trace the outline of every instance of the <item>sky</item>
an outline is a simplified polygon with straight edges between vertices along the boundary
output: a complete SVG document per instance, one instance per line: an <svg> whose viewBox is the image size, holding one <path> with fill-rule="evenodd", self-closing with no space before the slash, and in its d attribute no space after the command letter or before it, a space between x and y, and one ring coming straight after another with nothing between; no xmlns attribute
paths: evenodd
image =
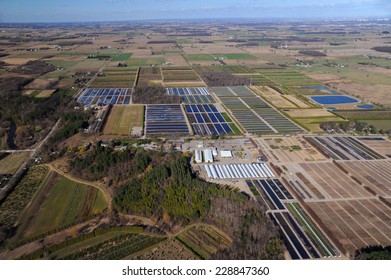
<svg viewBox="0 0 391 280"><path fill-rule="evenodd" d="M241 0L121 0L0 0L0 22L72 22L95 21L121 21L167 19L210 19L243 18L256 19L287 18L291 19L302 18L338 18L391 17L391 0Z"/></svg>

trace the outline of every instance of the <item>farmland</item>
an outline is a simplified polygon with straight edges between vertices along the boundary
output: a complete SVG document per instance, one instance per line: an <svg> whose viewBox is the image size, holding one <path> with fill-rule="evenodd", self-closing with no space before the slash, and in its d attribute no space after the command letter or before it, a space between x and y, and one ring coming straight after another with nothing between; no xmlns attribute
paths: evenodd
<svg viewBox="0 0 391 280"><path fill-rule="evenodd" d="M93 82L90 86L92 88L130 88L134 86L136 78L137 69L128 68L121 69L123 68L106 68Z"/></svg>
<svg viewBox="0 0 391 280"><path fill-rule="evenodd" d="M224 106L230 110L233 116L237 119L240 124L247 132L254 133L263 134L291 132L298 132L303 130L295 124L269 105L262 99L245 87L216 87L212 89L221 100Z"/></svg>
<svg viewBox="0 0 391 280"><path fill-rule="evenodd" d="M254 21L163 21L49 25L45 24L3 25L0 41L0 142L0 195L8 183L14 187L0 205L0 259L7 259L199 259L342 259L351 258L366 246L391 246L391 175L390 106L391 74L389 53L379 52L377 47L390 45L389 22L370 19L366 21L273 21ZM23 172L13 175L31 154L35 153Z"/></svg>
<svg viewBox="0 0 391 280"><path fill-rule="evenodd" d="M97 214L104 210L107 206L106 202L102 194L98 189L72 181L64 177L53 171L51 171L42 183L33 203L25 210L19 221L23 226L18 229L21 237L28 238L33 237L65 225L73 223L78 220Z"/></svg>
<svg viewBox="0 0 391 280"><path fill-rule="evenodd" d="M137 129L141 131L143 127L144 119L144 106L137 105L125 106L121 106L115 105L111 110L110 114L106 123L104 127L103 133L110 135L122 135L127 136L135 133L132 133L133 129Z"/></svg>
<svg viewBox="0 0 391 280"><path fill-rule="evenodd" d="M201 225L197 225L188 229L182 233L177 236L177 239L187 248L197 256L202 259L209 259L219 250L223 250L229 247L232 242L229 237L220 231L210 226Z"/></svg>

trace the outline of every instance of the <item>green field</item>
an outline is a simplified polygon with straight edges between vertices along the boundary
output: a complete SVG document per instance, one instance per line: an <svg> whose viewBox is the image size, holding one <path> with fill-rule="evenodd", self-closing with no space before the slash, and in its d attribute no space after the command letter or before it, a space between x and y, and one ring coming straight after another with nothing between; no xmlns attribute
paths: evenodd
<svg viewBox="0 0 391 280"><path fill-rule="evenodd" d="M324 256L331 256L335 255L335 250L331 244L307 215L298 205L297 203L291 203L287 204L288 209L292 215L296 217L296 218L305 230L309 235L311 239L316 246L320 253Z"/></svg>
<svg viewBox="0 0 391 280"><path fill-rule="evenodd" d="M133 105L131 106L114 106L111 111L106 124L104 128L104 134L113 135L122 135L126 136L130 135L132 127L143 127L144 117L144 106L140 105Z"/></svg>
<svg viewBox="0 0 391 280"><path fill-rule="evenodd" d="M380 130L380 129L385 130L391 130L391 119L389 120L374 120L370 119L368 120L364 119L359 121L362 122L366 123L370 125L372 125L376 128Z"/></svg>
<svg viewBox="0 0 391 280"><path fill-rule="evenodd" d="M119 55L112 58L112 61L120 61L129 60L132 55L132 53L123 53Z"/></svg>
<svg viewBox="0 0 391 280"><path fill-rule="evenodd" d="M0 174L14 174L17 170L29 156L31 154L27 152L19 152L21 153L16 153L10 154L1 160L0 161Z"/></svg>
<svg viewBox="0 0 391 280"><path fill-rule="evenodd" d="M162 65L165 61L166 60L162 57L151 57L147 58L132 58L126 62L130 66L145 66L158 65Z"/></svg>
<svg viewBox="0 0 391 280"><path fill-rule="evenodd" d="M187 60L192 61L211 61L215 60L215 57L213 55L207 54L186 54L185 57Z"/></svg>
<svg viewBox="0 0 391 280"><path fill-rule="evenodd" d="M25 211L22 218L22 224L23 230L22 235L27 238L33 237L72 223L77 220L79 220L101 212L108 207L108 206L101 191L96 188L72 181L52 171L43 181L39 191L34 199L34 201Z"/></svg>
<svg viewBox="0 0 391 280"><path fill-rule="evenodd" d="M244 53L231 53L229 54L212 54L213 56L218 57L224 57L225 59L232 60L253 60L258 58L250 54Z"/></svg>

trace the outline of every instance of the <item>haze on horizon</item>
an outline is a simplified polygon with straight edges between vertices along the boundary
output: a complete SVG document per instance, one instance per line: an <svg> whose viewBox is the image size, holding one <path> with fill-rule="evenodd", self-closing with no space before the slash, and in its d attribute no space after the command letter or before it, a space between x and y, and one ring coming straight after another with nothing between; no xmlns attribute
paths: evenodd
<svg viewBox="0 0 391 280"><path fill-rule="evenodd" d="M0 0L0 22L67 22L110 21L121 21L167 19L213 19L238 18L261 19L284 18L291 19L300 18L305 19L326 18L391 17L391 0L282 0L278 1L272 0L217 0L213 1L207 0L192 1L188 0L70 0Z"/></svg>

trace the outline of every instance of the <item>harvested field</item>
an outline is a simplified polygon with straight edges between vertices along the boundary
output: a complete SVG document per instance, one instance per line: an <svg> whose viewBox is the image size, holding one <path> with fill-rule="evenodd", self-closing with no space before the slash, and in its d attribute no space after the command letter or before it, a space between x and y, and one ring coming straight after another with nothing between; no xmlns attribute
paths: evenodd
<svg viewBox="0 0 391 280"><path fill-rule="evenodd" d="M19 153L8 154L4 159L3 157L0 161L0 174L14 174L29 156L31 154L28 152L17 152Z"/></svg>
<svg viewBox="0 0 391 280"><path fill-rule="evenodd" d="M372 195L363 186L354 180L333 163L329 162L322 163L299 163L300 168L297 166L291 170L296 170L296 174L299 178L298 182L300 183L302 191L303 198L308 199L320 199L325 198L334 199L367 197ZM305 182L306 178L310 183Z"/></svg>
<svg viewBox="0 0 391 280"><path fill-rule="evenodd" d="M329 117L336 117L334 114L327 110L323 109L292 109L288 110L284 110L285 113L294 118L306 118Z"/></svg>
<svg viewBox="0 0 391 280"><path fill-rule="evenodd" d="M350 161L348 162L339 162L340 165L365 186L369 188L378 195L385 196L391 196L391 161Z"/></svg>
<svg viewBox="0 0 391 280"><path fill-rule="evenodd" d="M385 138L381 137L357 137L358 140L370 148L379 153L389 158L391 158L391 141Z"/></svg>
<svg viewBox="0 0 391 280"><path fill-rule="evenodd" d="M132 128L138 128L142 130L144 119L144 106L140 105L131 105L129 106L114 106L112 108L106 124L103 130L103 134L114 135L123 135L128 136L132 134Z"/></svg>
<svg viewBox="0 0 391 280"><path fill-rule="evenodd" d="M268 87L252 86L250 88L251 90L259 95L264 98L274 106L278 108L296 108L297 106L288 100L286 99L285 95L283 95L277 91L272 88Z"/></svg>
<svg viewBox="0 0 391 280"><path fill-rule="evenodd" d="M386 246L391 243L391 219L389 214L390 210L382 203L376 199L360 199L356 200L327 202L316 202L312 203L308 202L307 204L316 214L322 221L322 222L339 242L340 242L349 254L353 254L356 249L360 249L367 246L381 245Z"/></svg>

